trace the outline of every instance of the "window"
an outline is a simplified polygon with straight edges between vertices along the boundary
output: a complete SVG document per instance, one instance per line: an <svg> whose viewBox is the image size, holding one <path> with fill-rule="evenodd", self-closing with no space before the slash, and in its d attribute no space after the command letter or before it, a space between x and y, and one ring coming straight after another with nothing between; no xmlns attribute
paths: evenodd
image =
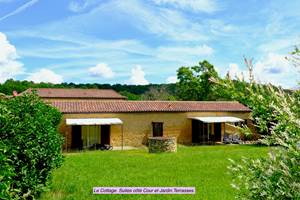
<svg viewBox="0 0 300 200"><path fill-rule="evenodd" d="M100 142L100 126L94 125L90 125L86 126L81 126L81 128L83 148L87 148L95 144L101 143Z"/></svg>
<svg viewBox="0 0 300 200"><path fill-rule="evenodd" d="M153 133L153 137L162 137L163 135L163 122L152 122Z"/></svg>

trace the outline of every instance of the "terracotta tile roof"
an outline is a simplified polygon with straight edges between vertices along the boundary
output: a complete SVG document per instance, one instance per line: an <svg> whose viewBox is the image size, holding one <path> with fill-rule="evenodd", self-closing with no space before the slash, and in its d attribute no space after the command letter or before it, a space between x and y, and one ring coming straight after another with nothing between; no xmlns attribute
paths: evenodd
<svg viewBox="0 0 300 200"><path fill-rule="evenodd" d="M42 98L74 98L95 99L126 99L126 98L115 91L110 89L88 89L62 88L31 88L27 90L23 93L30 92L33 90L36 90L38 95Z"/></svg>
<svg viewBox="0 0 300 200"><path fill-rule="evenodd" d="M140 112L205 112L212 111L216 112L228 111L247 112L252 111L247 107L237 102L231 101L213 101L209 102L199 101L105 101L101 102L97 101L79 101L73 102L67 101L53 101L51 104L59 109L63 113L105 113Z"/></svg>

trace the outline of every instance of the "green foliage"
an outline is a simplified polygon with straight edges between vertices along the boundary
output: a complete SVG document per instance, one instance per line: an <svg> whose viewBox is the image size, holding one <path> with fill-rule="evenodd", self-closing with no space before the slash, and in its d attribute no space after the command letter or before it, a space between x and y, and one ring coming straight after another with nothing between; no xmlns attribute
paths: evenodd
<svg viewBox="0 0 300 200"><path fill-rule="evenodd" d="M176 100L176 97L170 94L167 89L167 88L163 86L159 88L157 88L153 87L149 88L149 90L142 95L141 96L141 100L163 100L167 101Z"/></svg>
<svg viewBox="0 0 300 200"><path fill-rule="evenodd" d="M5 94L8 95L12 95L12 93L14 90L18 92L19 93L24 91L29 88L34 88L41 87L39 88L56 87L60 87L60 85L59 84L43 83L39 83L37 84L31 81L25 81L27 80L21 81L10 79L6 80L5 83L1 84L0 85L0 92Z"/></svg>
<svg viewBox="0 0 300 200"><path fill-rule="evenodd" d="M293 106L294 106L295 113L298 113L298 118L300 118L300 89L299 89L295 91L292 95L295 100L295 102ZM300 88L300 83L299 86Z"/></svg>
<svg viewBox="0 0 300 200"><path fill-rule="evenodd" d="M128 100L140 100L140 95L137 95L127 91L123 91L119 92L120 94L128 98L126 99Z"/></svg>
<svg viewBox="0 0 300 200"><path fill-rule="evenodd" d="M291 54L293 55L296 54L300 54L300 50L299 47L296 46L294 50Z"/></svg>
<svg viewBox="0 0 300 200"><path fill-rule="evenodd" d="M254 139L254 136L250 128L246 125L242 125L241 127L237 126L236 126L239 130L241 134L242 135L240 135L242 139L243 137L243 140L250 141Z"/></svg>
<svg viewBox="0 0 300 200"><path fill-rule="evenodd" d="M238 199L300 199L300 127L299 114L294 106L297 101L297 99L292 96L288 96L281 90L276 91L271 87L267 87L259 89L264 91L263 93L269 94L273 100L270 103L269 108L273 111L269 113L269 118L275 119L270 129L271 135L263 139L262 142L267 145L273 144L278 145L274 147L273 146L268 158L258 159L243 159L241 164L238 164L233 161L231 166L228 168L231 170L234 181L232 186L238 190ZM257 118L259 125L261 120L264 124L265 119L259 117ZM259 94L251 93L249 95L260 96L261 90Z"/></svg>
<svg viewBox="0 0 300 200"><path fill-rule="evenodd" d="M6 83L0 84L0 92L5 94L8 95L12 95L12 93L14 90L18 92L21 92L25 90L30 87L31 87L31 86L30 82L26 81L15 81L11 79L7 80L4 82Z"/></svg>
<svg viewBox="0 0 300 200"><path fill-rule="evenodd" d="M0 93L8 95L12 95L12 93L15 89L19 93L24 91L29 88L81 88L88 89L92 88L103 89L112 89L127 97L129 101L130 100L140 100L142 95L150 90L150 88L154 88L160 91L160 88L164 88L165 91L172 96L176 97L176 84L160 84L138 85L125 85L117 84L109 85L111 84L85 83L86 84L80 83L81 84L67 83L56 84L46 83L35 83L28 81L21 81L9 79L4 83L0 85ZM1 99L3 95L0 95Z"/></svg>
<svg viewBox="0 0 300 200"><path fill-rule="evenodd" d="M5 94L1 93L0 94L0 99L6 99L7 97Z"/></svg>
<svg viewBox="0 0 300 200"><path fill-rule="evenodd" d="M257 126L261 132L269 133L260 141L266 145L272 145L268 158L254 159L242 159L242 163L237 163L231 159L232 164L229 168L232 174L233 180L232 186L238 191L237 199L300 199L300 126L299 91L285 91L278 87L270 85L262 85L254 82L248 83L243 80L239 80L233 81L228 78L226 79L215 79L214 82L216 82L215 89L221 91L221 95L233 100L237 100L251 108L253 117ZM299 67L299 56L298 50L296 50L294 55L291 60L296 67Z"/></svg>
<svg viewBox="0 0 300 200"><path fill-rule="evenodd" d="M45 187L50 178L52 170L60 166L62 162L61 146L63 141L61 135L57 132L57 127L60 122L61 116L59 111L43 102L34 94L29 94L22 96L0 100L0 181L0 199L31 199L38 195Z"/></svg>
<svg viewBox="0 0 300 200"><path fill-rule="evenodd" d="M214 85L214 90L220 91L218 92L219 98L223 98L229 100L234 100L239 102L249 107L252 111L252 117L256 126L257 126L259 133L265 135L270 134L270 129L272 125L277 119L273 114L274 110L273 105L274 103L278 103L276 98L277 94L276 91L282 91L282 94L286 96L289 94L277 87L270 85L266 85L258 84L254 83L250 84L243 80L219 79L214 79L213 81L218 84Z"/></svg>
<svg viewBox="0 0 300 200"><path fill-rule="evenodd" d="M294 47L296 48L291 52L289 56L286 57L287 60L289 60L289 62L293 64L297 69L298 67L299 73L300 71L300 45Z"/></svg>
<svg viewBox="0 0 300 200"><path fill-rule="evenodd" d="M177 77L179 81L177 85L178 87L178 96L183 100L215 100L214 95L212 89L212 85L215 83L212 83L210 79L213 78L218 78L218 74L214 68L215 67L208 62L209 61L204 60L197 65L192 67L182 67L178 69L177 73Z"/></svg>

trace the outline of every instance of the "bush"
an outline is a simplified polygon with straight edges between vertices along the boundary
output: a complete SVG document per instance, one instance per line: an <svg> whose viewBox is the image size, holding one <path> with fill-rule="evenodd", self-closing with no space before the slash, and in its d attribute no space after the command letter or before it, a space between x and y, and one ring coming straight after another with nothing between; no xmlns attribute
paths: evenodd
<svg viewBox="0 0 300 200"><path fill-rule="evenodd" d="M243 139L241 140L247 141L251 141L255 138L254 135L251 130L247 125L242 125L242 127L238 127L237 125L237 127L240 132L240 137Z"/></svg>
<svg viewBox="0 0 300 200"><path fill-rule="evenodd" d="M52 170L58 167L62 164L63 158L61 151L61 147L63 142L62 136L58 133L57 128L61 118L61 113L57 110L41 101L35 94L26 94L26 95L0 100L0 188L0 199L33 199L42 192L50 179Z"/></svg>
<svg viewBox="0 0 300 200"><path fill-rule="evenodd" d="M237 163L233 161L231 166L229 168L233 177L233 182L232 186L238 190L238 199L290 199L300 199L300 125L299 114L293 105L296 105L298 100L292 96L288 96L282 91L275 91L270 87L265 89L275 98L271 106L273 111L270 117L276 120L275 121L270 129L271 135L266 137L262 140L263 144L277 146L272 146L268 158L254 159L256 160L243 158L241 163ZM258 122L261 118L257 118Z"/></svg>

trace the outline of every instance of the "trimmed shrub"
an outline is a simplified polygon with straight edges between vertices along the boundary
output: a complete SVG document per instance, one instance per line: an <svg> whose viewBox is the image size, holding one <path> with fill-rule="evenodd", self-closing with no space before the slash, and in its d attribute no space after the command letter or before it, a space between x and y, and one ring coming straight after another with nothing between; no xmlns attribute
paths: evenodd
<svg viewBox="0 0 300 200"><path fill-rule="evenodd" d="M18 96L13 98L0 100L0 199L33 199L39 195L45 188L50 179L52 170L58 167L62 164L63 158L61 148L63 142L63 138L58 132L57 128L61 118L61 113L56 109L46 104L35 94L27 94L22 96Z"/></svg>

